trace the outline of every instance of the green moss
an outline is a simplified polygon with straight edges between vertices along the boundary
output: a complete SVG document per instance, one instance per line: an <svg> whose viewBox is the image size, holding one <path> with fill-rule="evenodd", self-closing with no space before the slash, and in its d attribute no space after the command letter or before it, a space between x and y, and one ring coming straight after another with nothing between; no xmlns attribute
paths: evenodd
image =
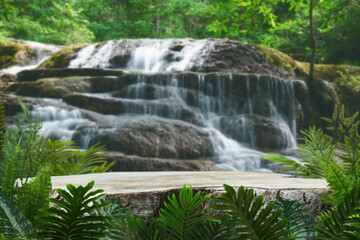
<svg viewBox="0 0 360 240"><path fill-rule="evenodd" d="M14 92L18 95L26 96L39 97L57 98L61 98L65 95L75 92L87 92L91 91L91 82L87 78L81 77L69 77L67 78L52 78L40 79L34 82L20 82L10 85L6 90L6 92Z"/></svg>
<svg viewBox="0 0 360 240"><path fill-rule="evenodd" d="M282 68L288 71L289 72L301 77L306 76L308 71L306 67L302 63L295 60L288 55L282 52L272 48L268 48L263 46L258 45L254 45L258 50L259 51L266 56L270 63L271 64L280 68Z"/></svg>
<svg viewBox="0 0 360 240"><path fill-rule="evenodd" d="M358 84L360 89L360 67L343 65L337 65L315 64L315 77L321 79L331 82L336 82ZM299 77L307 77L309 72L309 63L296 61L288 55L284 53L275 49L264 47L259 45L255 45L256 48L268 58L269 62L273 65L286 70L294 74Z"/></svg>
<svg viewBox="0 0 360 240"><path fill-rule="evenodd" d="M84 47L88 45L86 44L78 44L76 45L71 45L64 48L58 51L51 56L48 60L41 64L38 68L63 68L68 66L70 61L71 61L77 52L81 50Z"/></svg>
<svg viewBox="0 0 360 240"><path fill-rule="evenodd" d="M26 51L30 49L30 47L24 44L15 43L11 42L0 42L0 69L8 67L17 63L16 60L16 54L20 52L21 51Z"/></svg>

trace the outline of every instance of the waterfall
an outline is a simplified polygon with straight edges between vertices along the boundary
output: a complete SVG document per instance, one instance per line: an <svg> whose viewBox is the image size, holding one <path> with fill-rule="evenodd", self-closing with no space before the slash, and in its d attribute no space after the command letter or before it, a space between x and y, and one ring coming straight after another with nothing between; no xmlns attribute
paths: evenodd
<svg viewBox="0 0 360 240"><path fill-rule="evenodd" d="M7 68L3 69L0 70L0 76L4 74L10 74L15 75L20 72L24 70L34 69L35 68L48 59L52 54L61 49L61 47L59 46L49 44L45 44L37 42L28 41L24 41L24 44L28 45L32 49L31 58L28 64L24 65L14 65Z"/></svg>
<svg viewBox="0 0 360 240"><path fill-rule="evenodd" d="M213 48L213 43L207 40L177 39L146 39L109 41L103 43L91 44L84 48L77 54L76 58L71 61L69 65L70 68L109 68L124 69L130 71L155 72L172 71L183 71L190 70L194 64L201 65L205 55Z"/></svg>
<svg viewBox="0 0 360 240"><path fill-rule="evenodd" d="M130 122L146 122L143 117L148 117L148 121L159 123L179 124L183 122L185 127L190 125L205 132L210 136L214 153L211 157L216 164L226 170L249 171L270 171L262 167L262 155L269 150L276 151L296 147L296 121L294 108L295 98L293 83L279 77L263 74L211 73L187 72L207 61L207 57L214 48L214 43L209 40L175 39L141 39L137 40L116 40L88 45L78 52L74 59L69 64L69 68L87 68L120 69L132 76L137 76L126 80L122 79L123 83L119 89L114 89L110 92L98 93L76 93L77 97L98 103L96 107L86 109L100 113L100 117L93 121L76 109L70 109L67 104L59 107L49 106L34 107L33 114L40 114L43 125L42 135L65 140L76 140L82 148L87 148L99 140L125 126L131 129ZM110 138L105 138L111 150L120 150L112 143ZM73 106L86 108L72 101ZM104 112L96 108L109 108Z"/></svg>
<svg viewBox="0 0 360 240"><path fill-rule="evenodd" d="M70 110L66 109L56 106L40 106L38 105L33 108L31 112L31 117L34 118L39 117L41 122L42 126L39 133L41 136L48 137L53 140L61 139L63 141L71 141L75 132L83 126L93 125L94 123L87 119L81 114L79 110Z"/></svg>

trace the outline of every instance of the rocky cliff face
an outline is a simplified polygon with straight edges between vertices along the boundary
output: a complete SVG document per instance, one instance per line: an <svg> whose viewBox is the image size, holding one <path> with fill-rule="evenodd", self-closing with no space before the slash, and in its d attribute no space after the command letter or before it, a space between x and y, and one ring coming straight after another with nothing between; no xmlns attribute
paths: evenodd
<svg viewBox="0 0 360 240"><path fill-rule="evenodd" d="M360 102L359 92L345 84L340 85L335 78L322 80L318 79L310 86L300 78L306 76L306 64L297 62L286 55L261 47L234 41L215 39L200 40L186 39L152 40L146 39L110 41L89 45L71 46L61 50L39 65L38 69L22 71L17 76L18 81L7 88L7 92L14 92L18 95L32 97L33 115L40 114L43 122L43 134L50 137L76 141L82 148L87 148L99 141L106 145L109 150L117 152L117 169L145 170L162 168L173 159L174 163L184 161L185 165L173 164L178 170L191 168L211 170L220 167L231 170L257 171L266 170L261 159L263 152L284 151L296 147L296 137L299 130L314 124L320 125L319 116L329 116L332 112L334 104L338 102L347 103L351 112ZM348 71L346 76L357 77L355 68ZM196 167L193 161L203 162L205 167ZM353 101L349 99L349 95L354 96ZM217 165L209 165L209 160ZM145 165L144 161L155 165ZM42 98L54 98L50 101ZM134 163L138 161L138 168Z"/></svg>

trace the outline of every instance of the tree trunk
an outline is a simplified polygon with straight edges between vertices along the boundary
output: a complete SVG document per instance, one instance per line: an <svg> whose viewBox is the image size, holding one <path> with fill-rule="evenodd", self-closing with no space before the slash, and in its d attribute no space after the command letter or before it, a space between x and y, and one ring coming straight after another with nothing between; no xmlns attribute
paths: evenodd
<svg viewBox="0 0 360 240"><path fill-rule="evenodd" d="M160 20L159 9L159 5L157 4L156 23L156 34L157 38L159 38L160 32Z"/></svg>
<svg viewBox="0 0 360 240"><path fill-rule="evenodd" d="M315 33L314 24L314 18L313 14L314 10L314 0L310 0L310 7L309 11L310 23L310 28L311 46L312 50L310 62L310 69L308 78L310 82L311 81L314 79L315 64L317 45L317 41Z"/></svg>

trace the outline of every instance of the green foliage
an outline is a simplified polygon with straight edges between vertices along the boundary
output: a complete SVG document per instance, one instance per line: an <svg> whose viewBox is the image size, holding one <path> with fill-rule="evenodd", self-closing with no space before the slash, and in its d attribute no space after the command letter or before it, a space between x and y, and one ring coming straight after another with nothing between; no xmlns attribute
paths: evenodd
<svg viewBox="0 0 360 240"><path fill-rule="evenodd" d="M277 154L271 154L265 158L280 165L289 165L281 171L285 172L292 171L298 172L297 176L316 178L324 178L327 180L329 189L333 192L329 195L320 195L327 202L336 205L342 201L345 196L355 185L359 181L360 171L360 136L358 132L359 121L357 121L358 112L350 117L344 117L344 107L341 107L339 112L336 105L332 119L323 118L332 125L327 129L331 131L332 135L325 134L322 130L313 128L303 132L304 136L303 140L303 144L299 146L302 159L303 159L301 164L294 160L286 158ZM341 148L341 152L336 151Z"/></svg>
<svg viewBox="0 0 360 240"><path fill-rule="evenodd" d="M166 209L161 209L159 221L160 221L160 226L164 228L170 234L169 239L194 239L193 237L197 229L197 225L203 221L203 210L199 209L200 205L210 196L208 194L200 198L201 192L200 190L194 195L191 185L187 191L186 185L184 185L179 195L179 199L176 198L175 194L168 198L169 203L164 203Z"/></svg>
<svg viewBox="0 0 360 240"><path fill-rule="evenodd" d="M0 193L0 235L10 239L26 239L33 231L32 224L21 214L20 210L16 205L12 198L9 198L4 191Z"/></svg>
<svg viewBox="0 0 360 240"><path fill-rule="evenodd" d="M255 200L254 190L252 188L246 192L243 186L239 187L237 194L234 188L228 185L224 184L224 187L226 191L221 198L214 198L210 200L221 204L217 204L210 209L230 211L231 219L230 219L224 223L230 231L233 230L235 231L233 239L265 239L269 240L274 239L291 239L289 235L291 231L283 228L287 225L287 219L279 220L283 210L278 210L274 211L275 203L273 202L265 206L263 200L265 196L261 195Z"/></svg>
<svg viewBox="0 0 360 240"><path fill-rule="evenodd" d="M360 238L356 233L360 233L360 228L359 224L360 218L360 185L358 181L354 186L354 188L345 195L344 200L335 207L330 211L321 214L321 216L318 221L318 225L316 227L317 232L319 232L317 239L360 239Z"/></svg>
<svg viewBox="0 0 360 240"><path fill-rule="evenodd" d="M120 214L116 217L111 217L108 221L109 226L109 230L108 237L115 240L126 240L124 239L133 240L159 240L164 239L160 233L157 228L157 223L152 221L148 224L143 220L141 218L137 218L130 214L126 213L125 215Z"/></svg>
<svg viewBox="0 0 360 240"><path fill-rule="evenodd" d="M315 223L307 213L306 215L306 211L301 204L295 201L285 200L287 199L278 198L276 203L276 207L283 210L281 217L281 219L286 219L287 221L286 229L291 231L290 235L296 237L297 240L313 239L315 235L315 229L314 227Z"/></svg>
<svg viewBox="0 0 360 240"><path fill-rule="evenodd" d="M52 187L50 175L51 171L51 167L45 167L41 169L31 181L27 182L20 188L16 197L17 206L21 209L22 214L30 221L36 225L34 221L35 216L39 215L39 209L49 207L49 203L47 200L51 191Z"/></svg>
<svg viewBox="0 0 360 240"><path fill-rule="evenodd" d="M90 204L105 195L102 189L91 191L94 185L93 181L84 186L75 187L69 183L67 186L67 191L60 189L55 189L61 198L62 199L52 198L48 200L56 206L40 210L45 214L36 217L39 223L38 234L41 237L55 239L98 239L105 236L105 233L97 230L106 228L105 222L106 217L99 215L96 216L89 214L93 211L109 206L109 203L103 203L90 206Z"/></svg>
<svg viewBox="0 0 360 240"><path fill-rule="evenodd" d="M19 115L18 121L13 128L6 128L5 132L3 149L0 165L2 170L0 174L0 179L2 179L1 188L10 196L15 196L17 185L16 181L19 177L22 184L23 184L29 180L29 177L33 177L41 167L42 164L37 156L40 151L37 141L37 134L41 126L38 119L31 119L30 114L24 104L20 101L21 106L23 107L24 113Z"/></svg>

